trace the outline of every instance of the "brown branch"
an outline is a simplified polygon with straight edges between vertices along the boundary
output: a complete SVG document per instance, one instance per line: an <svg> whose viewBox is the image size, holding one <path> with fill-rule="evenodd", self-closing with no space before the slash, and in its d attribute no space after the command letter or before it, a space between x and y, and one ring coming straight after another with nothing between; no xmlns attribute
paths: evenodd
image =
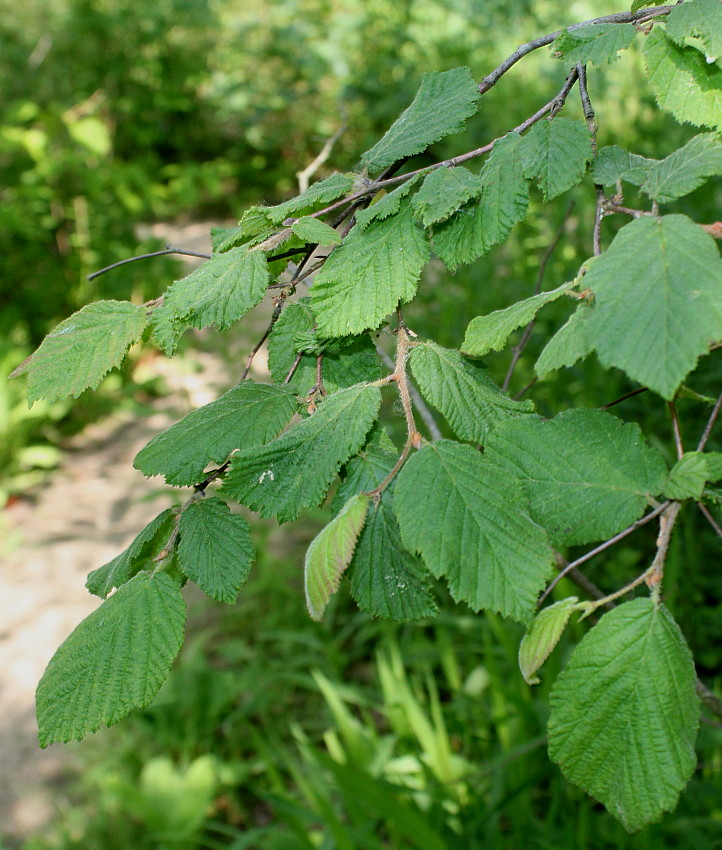
<svg viewBox="0 0 722 850"><path fill-rule="evenodd" d="M177 248L167 245L166 249L135 256L127 258L112 264L88 275L86 280L90 281L101 275L121 266L137 261L164 255L176 254L207 259L211 259L212 255L207 253Z"/></svg>
<svg viewBox="0 0 722 850"><path fill-rule="evenodd" d="M418 412L428 430L432 440L441 440L443 435L432 413L413 382L407 377L408 386L412 401L413 406ZM376 349L382 362L389 368L395 370L395 362L387 352L377 345Z"/></svg>
<svg viewBox="0 0 722 850"><path fill-rule="evenodd" d="M600 410L606 410L617 405L630 398L648 391L648 387L641 387L629 392L609 403L598 408Z"/></svg>
<svg viewBox="0 0 722 850"><path fill-rule="evenodd" d="M684 448L681 433L680 425L675 403L674 401L669 401L668 406L672 421L673 432L676 450L678 459L681 459L684 454Z"/></svg>
<svg viewBox="0 0 722 850"><path fill-rule="evenodd" d="M697 506L710 525L718 536L722 539L722 529L716 521L705 505L701 502L697 502Z"/></svg>
<svg viewBox="0 0 722 850"><path fill-rule="evenodd" d="M703 451L706 446L719 414L722 403L722 392L718 398L711 413L702 435L697 446L697 451Z"/></svg>

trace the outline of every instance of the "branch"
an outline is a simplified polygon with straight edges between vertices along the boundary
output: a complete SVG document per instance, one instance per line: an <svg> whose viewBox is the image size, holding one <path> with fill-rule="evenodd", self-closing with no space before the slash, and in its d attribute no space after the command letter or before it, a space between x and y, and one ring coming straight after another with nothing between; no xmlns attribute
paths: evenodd
<svg viewBox="0 0 722 850"><path fill-rule="evenodd" d="M674 401L670 401L668 405L672 421L674 440L678 459L681 459L684 454L684 448L681 433L679 419Z"/></svg>
<svg viewBox="0 0 722 850"><path fill-rule="evenodd" d="M301 171L297 172L300 195L308 189L310 179L316 172L328 159L335 144L346 129L346 121L342 112L342 123L330 138L328 138L319 154L306 168Z"/></svg>
<svg viewBox="0 0 722 850"><path fill-rule="evenodd" d="M410 379L408 379L408 385L413 405L426 425L432 440L441 440L443 435L430 410L416 387ZM393 370L395 369L395 362L387 352L377 345L376 348L380 358L387 367Z"/></svg>
<svg viewBox="0 0 722 850"><path fill-rule="evenodd" d="M630 398L648 391L648 387L641 387L629 392L609 403L598 408L600 410L606 410Z"/></svg>
<svg viewBox="0 0 722 850"><path fill-rule="evenodd" d="M90 281L103 274L126 264L163 255L176 254L201 258L206 259L210 259L212 255L207 253L178 248L167 246L166 249L148 253L124 259L108 266L88 275L86 280Z"/></svg>
<svg viewBox="0 0 722 850"><path fill-rule="evenodd" d="M719 414L722 403L722 392L718 397L697 447L697 451L703 451L706 446Z"/></svg>

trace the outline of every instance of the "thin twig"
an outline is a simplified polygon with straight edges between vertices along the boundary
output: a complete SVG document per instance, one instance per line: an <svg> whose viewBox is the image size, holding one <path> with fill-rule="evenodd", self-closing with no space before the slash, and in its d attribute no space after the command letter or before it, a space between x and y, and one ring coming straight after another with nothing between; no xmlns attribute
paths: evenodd
<svg viewBox="0 0 722 850"><path fill-rule="evenodd" d="M669 401L668 406L671 416L675 445L678 459L681 459L684 454L684 448L681 434L680 425L675 403L674 401Z"/></svg>
<svg viewBox="0 0 722 850"><path fill-rule="evenodd" d="M426 425L432 440L441 440L443 435L430 410L416 387L410 379L408 379L408 385L413 405ZM377 345L376 350L384 364L389 368L395 370L395 363L393 359L387 352Z"/></svg>
<svg viewBox="0 0 722 850"><path fill-rule="evenodd" d="M706 446L719 414L722 403L722 392L718 397L709 418L702 435L697 446L697 451L703 451Z"/></svg>
<svg viewBox="0 0 722 850"><path fill-rule="evenodd" d="M176 254L201 258L206 259L211 259L211 254L168 246L166 249L135 256L121 260L88 275L86 280L90 281L101 275L121 266L134 262L163 255Z"/></svg>
<svg viewBox="0 0 722 850"><path fill-rule="evenodd" d="M310 179L316 172L328 159L335 144L346 129L346 122L345 117L342 117L342 123L330 138L327 139L321 151L317 156L306 168L297 173L300 194L304 192L308 189Z"/></svg>
<svg viewBox="0 0 722 850"><path fill-rule="evenodd" d="M701 502L697 502L697 506L710 525L718 536L722 539L722 529L716 521L705 505Z"/></svg>
<svg viewBox="0 0 722 850"><path fill-rule="evenodd" d="M538 376L536 376L530 380L529 383L518 392L512 396L512 400L517 401L524 397L529 390L537 383L539 379Z"/></svg>
<svg viewBox="0 0 722 850"><path fill-rule="evenodd" d="M303 356L303 352L297 354L297 356L294 362L289 371L284 379L283 383L288 384L291 380L300 363Z"/></svg>
<svg viewBox="0 0 722 850"><path fill-rule="evenodd" d="M598 408L600 410L606 410L617 405L630 398L648 391L648 387L641 387L629 392L609 403Z"/></svg>

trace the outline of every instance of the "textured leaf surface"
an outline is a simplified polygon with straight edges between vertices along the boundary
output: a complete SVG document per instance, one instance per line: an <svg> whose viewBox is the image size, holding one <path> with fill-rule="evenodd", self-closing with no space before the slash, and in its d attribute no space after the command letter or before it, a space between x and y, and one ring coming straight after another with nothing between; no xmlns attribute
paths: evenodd
<svg viewBox="0 0 722 850"><path fill-rule="evenodd" d="M327 246L338 245L342 241L339 233L327 224L309 216L305 216L294 222L291 228L293 233L301 239L307 242Z"/></svg>
<svg viewBox="0 0 722 850"><path fill-rule="evenodd" d="M248 251L244 248L234 248L226 253L215 255L191 274L173 284L166 293L163 309L175 317L187 320L193 326L199 328L214 324L220 329L226 329L263 299L269 280L267 260L262 251Z"/></svg>
<svg viewBox="0 0 722 850"><path fill-rule="evenodd" d="M519 479L528 497L531 517L548 531L553 545L580 544L608 538L638 519L644 511L650 496L658 495L663 487L667 471L661 453L646 444L639 428L635 423L625 424L609 413L593 410L577 409L565 411L550 420L528 419L500 424L488 439L485 452L491 462Z"/></svg>
<svg viewBox="0 0 722 850"><path fill-rule="evenodd" d="M352 176L337 173L312 185L302 194L276 206L259 208L263 215L275 225L279 226L288 218L301 213L313 212L338 199L350 192L353 187L354 180Z"/></svg>
<svg viewBox="0 0 722 850"><path fill-rule="evenodd" d="M362 231L374 220L383 220L398 212L402 201L417 184L420 174L403 183L398 187L385 195L365 209L360 209L356 214L356 227Z"/></svg>
<svg viewBox="0 0 722 850"><path fill-rule="evenodd" d="M223 484L223 492L266 517L276 515L281 522L295 519L303 508L319 504L342 465L362 447L367 434L378 414L381 398L379 389L371 386L359 385L331 394L321 403L314 414L296 425L280 437L262 448L243 451L234 456Z"/></svg>
<svg viewBox="0 0 722 850"><path fill-rule="evenodd" d="M329 392L364 382L378 380L381 376L380 361L373 342L367 334L334 341L332 347L325 350L322 371L324 385ZM315 319L307 299L287 306L276 323L268 341L269 365L274 382L283 383L298 356L298 340L309 333L313 334ZM308 353L303 355L287 387L304 396L317 383L316 372L317 366L315 353ZM327 342L321 338L319 344Z"/></svg>
<svg viewBox="0 0 722 850"><path fill-rule="evenodd" d="M432 171L425 179L421 187L412 200L412 207L424 226L428 227L447 218L463 204L481 194L482 184L480 177L462 167L443 168Z"/></svg>
<svg viewBox="0 0 722 850"><path fill-rule="evenodd" d="M650 82L659 106L671 113L679 122L688 122L698 126L706 126L722 130L722 69L715 63L708 64L703 55L693 47L684 47L677 45L659 28L655 27L644 41L644 58Z"/></svg>
<svg viewBox="0 0 722 850"><path fill-rule="evenodd" d="M678 500L701 498L706 483L719 481L722 476L722 453L693 451L685 453L677 462L671 470L664 488L664 494L666 498Z"/></svg>
<svg viewBox="0 0 722 850"><path fill-rule="evenodd" d="M492 381L485 368L466 359L457 351L441 347L431 341L414 347L409 358L413 374L424 397L443 414L458 437L476 443L483 443L490 430L503 420L528 415L534 411L532 402L515 402Z"/></svg>
<svg viewBox="0 0 722 850"><path fill-rule="evenodd" d="M529 518L525 496L518 482L471 447L448 441L441 441L424 448L407 461L399 475L394 497L394 505L405 546L411 551L420 553L430 570L438 577L446 576L453 599L467 602L473 610L488 609L523 622L531 619L538 595L551 572L552 556L544 531Z"/></svg>
<svg viewBox="0 0 722 850"><path fill-rule="evenodd" d="M594 182L604 186L614 186L620 179L635 185L640 185L646 179L649 169L656 161L629 152L617 145L603 147L593 161L591 171Z"/></svg>
<svg viewBox="0 0 722 850"><path fill-rule="evenodd" d="M669 37L679 44L684 44L685 39L691 36L699 39L708 62L716 62L722 55L722 5L716 0L689 0L683 4L672 9L667 18L666 30Z"/></svg>
<svg viewBox="0 0 722 850"><path fill-rule="evenodd" d="M578 601L577 597L569 597L543 609L535 616L521 642L519 650L519 667L526 682L531 685L538 684L540 680L536 674L556 646Z"/></svg>
<svg viewBox="0 0 722 850"><path fill-rule="evenodd" d="M290 420L298 405L292 388L244 381L216 400L190 413L166 431L153 438L136 456L134 466L148 476L162 474L170 485L189 486L202 481L204 468L210 463L223 463L232 451L266 443L275 437Z"/></svg>
<svg viewBox="0 0 722 850"><path fill-rule="evenodd" d="M341 246L334 250L317 276L311 291L311 306L316 317L318 331L321 335L329 337L349 335L376 328L389 313L394 310L400 301L409 301L414 297L421 272L430 255L429 247L423 231L415 224L411 208L407 201L396 214L382 221L374 221L365 231L353 230Z"/></svg>
<svg viewBox="0 0 722 850"><path fill-rule="evenodd" d="M633 221L618 232L608 250L595 260L584 279L584 284L594 292L595 304L584 324L587 338L595 347L602 365L619 367L631 377L669 400L711 343L722 336L722 264L714 240L700 227L684 216L673 215L660 218L648 216Z"/></svg>
<svg viewBox="0 0 722 850"><path fill-rule="evenodd" d="M249 524L244 517L232 513L225 502L215 497L207 497L189 505L182 513L180 519L180 540L178 550L180 566L184 574L198 585L203 592L210 597L229 604L236 602L240 588L248 577L255 555Z"/></svg>
<svg viewBox="0 0 722 850"><path fill-rule="evenodd" d="M403 112L377 144L362 156L361 163L371 173L375 173L399 160L422 152L430 145L451 134L460 132L464 127L466 120L475 113L480 95L470 70L464 66L443 72L433 72L424 75L419 90L410 106Z"/></svg>
<svg viewBox="0 0 722 850"><path fill-rule="evenodd" d="M573 287L574 283L565 283L557 289L540 293L516 303L507 308L472 319L466 331L462 352L471 356L480 357L492 351L504 349L510 335L519 328L528 324L542 307L558 298Z"/></svg>
<svg viewBox="0 0 722 850"><path fill-rule="evenodd" d="M552 120L542 120L535 124L522 139L522 163L525 177L537 179L545 200L553 198L572 187L582 179L588 162L592 159L593 153L590 134L586 123L580 120L557 117Z"/></svg>
<svg viewBox="0 0 722 850"><path fill-rule="evenodd" d="M85 585L89 592L104 599L113 588L118 588L127 582L140 571L153 569L156 565L153 561L154 557L159 554L166 544L174 527L176 512L171 509L167 509L154 518L122 553L103 566L89 573Z"/></svg>
<svg viewBox="0 0 722 850"><path fill-rule="evenodd" d="M240 246L254 244L262 241L273 233L274 228L269 219L264 215L262 207L254 206L245 211L237 227L227 229L222 238L213 239L213 228L212 232L212 253L223 253Z"/></svg>
<svg viewBox="0 0 722 850"><path fill-rule="evenodd" d="M562 328L552 337L543 350L535 365L535 371L538 377L542 379L552 372L562 367L568 367L573 365L579 360L585 357L593 351L593 345L587 336L586 325L592 308L584 301L571 316Z"/></svg>
<svg viewBox="0 0 722 850"><path fill-rule="evenodd" d="M358 494L352 497L328 525L315 537L306 553L304 574L307 608L312 619L320 621L330 598L337 590L343 573L351 561L359 534L365 522L370 501L368 495Z"/></svg>
<svg viewBox="0 0 722 850"><path fill-rule="evenodd" d="M552 55L570 65L578 63L596 65L610 64L618 59L618 51L629 48L638 30L631 24L594 24L566 30L554 41L550 48Z"/></svg>
<svg viewBox="0 0 722 850"><path fill-rule="evenodd" d="M641 186L642 191L660 203L665 203L684 196L695 190L710 176L722 174L722 142L715 134L702 134L695 137L685 145L662 160L651 165Z"/></svg>
<svg viewBox="0 0 722 850"><path fill-rule="evenodd" d="M185 605L179 584L164 573L140 573L123 586L75 629L53 656L39 684L36 695L40 746L45 747L52 743L80 739L103 724L110 726L126 716L131 710L144 707L151 702L165 679L182 644L185 619Z"/></svg>
<svg viewBox="0 0 722 850"><path fill-rule="evenodd" d="M529 187L522 170L521 149L522 138L518 134L510 133L496 143L479 176L482 182L482 190L479 203L460 210L448 220L434 229L433 243L436 254L452 271L460 265L469 263L486 253L495 245L505 241L514 225L526 217L529 201Z"/></svg>
<svg viewBox="0 0 722 850"><path fill-rule="evenodd" d="M566 777L602 803L631 832L639 829L675 807L680 792L690 778L696 765L694 746L701 709L695 691L695 674L692 656L678 627L664 605L656 608L651 599L641 598L626 603L604 615L574 651L567 666L555 682L551 695L551 714L549 722L549 753Z"/></svg>
<svg viewBox="0 0 722 850"><path fill-rule="evenodd" d="M96 388L108 371L121 363L129 346L140 339L147 322L144 308L122 301L99 301L86 306L62 322L48 334L28 362L14 372L11 377L28 372L28 401L31 405L40 398L51 402L68 395L78 396L88 388Z"/></svg>

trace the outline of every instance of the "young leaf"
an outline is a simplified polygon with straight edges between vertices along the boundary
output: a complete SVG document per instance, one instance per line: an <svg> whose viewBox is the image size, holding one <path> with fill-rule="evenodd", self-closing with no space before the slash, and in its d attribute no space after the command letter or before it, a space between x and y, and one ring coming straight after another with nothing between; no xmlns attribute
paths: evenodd
<svg viewBox="0 0 722 850"><path fill-rule="evenodd" d="M408 460L400 472L394 496L394 504L404 544L411 552L419 552L435 577L446 576L454 600L467 602L473 610L489 609L525 623L532 617L539 592L550 575L553 557L543 529L529 518L524 494L518 482L471 447L448 441L440 441L424 448Z"/></svg>
<svg viewBox="0 0 722 850"><path fill-rule="evenodd" d="M696 189L710 176L722 174L722 143L715 134L702 134L691 139L688 143L659 162L655 162L648 168L646 177L641 186L641 190L659 203L666 203L688 194Z"/></svg>
<svg viewBox="0 0 722 850"><path fill-rule="evenodd" d="M90 593L105 599L112 589L121 587L140 571L152 569L155 565L153 560L161 551L168 541L176 520L176 512L171 509L166 509L147 525L125 550L105 565L89 573L85 585Z"/></svg>
<svg viewBox="0 0 722 850"><path fill-rule="evenodd" d="M411 203L415 213L425 227L443 221L465 203L480 194L482 189L482 180L464 167L436 168L425 179L420 189L413 198Z"/></svg>
<svg viewBox="0 0 722 850"><path fill-rule="evenodd" d="M610 537L641 517L650 498L661 493L666 476L666 466L660 452L646 444L637 423L625 424L607 412L585 409L567 410L550 420L528 419L501 423L488 438L485 450L487 458L505 472L518 478L529 500L531 517L548 531L552 544L556 546L588 543Z"/></svg>
<svg viewBox="0 0 722 850"><path fill-rule="evenodd" d="M519 328L528 324L542 307L560 297L574 286L575 282L568 282L554 290L543 292L488 315L474 318L467 328L462 349L462 353L475 357L480 357L492 351L504 349L510 335Z"/></svg>
<svg viewBox="0 0 722 850"><path fill-rule="evenodd" d="M409 301L414 297L421 271L429 258L429 247L423 231L416 225L410 205L406 201L396 214L382 221L374 221L365 231L353 230L340 247L334 250L317 276L311 291L311 304L320 334L329 337L345 336L376 328L389 313L393 311L400 301Z"/></svg>
<svg viewBox="0 0 722 850"><path fill-rule="evenodd" d="M267 260L262 251L249 251L244 248L234 248L226 253L214 256L189 275L174 283L166 292L163 309L178 319L185 319L194 327L200 328L214 324L220 329L226 329L262 300L266 292L269 279Z"/></svg>
<svg viewBox="0 0 722 850"><path fill-rule="evenodd" d="M667 110L680 122L688 122L698 126L706 126L722 131L722 69L715 63L707 63L703 55L693 47L682 47L677 45L659 28L655 27L645 40L643 53L651 86L660 108Z"/></svg>
<svg viewBox="0 0 722 850"><path fill-rule="evenodd" d="M324 399L314 414L296 425L280 437L262 448L245 450L235 455L223 483L223 491L232 498L259 512L264 517L276 515L281 523L295 519L302 508L315 506L320 503L341 466L360 449L371 426L377 417L381 399L380 390L375 386L357 385L333 394Z"/></svg>
<svg viewBox="0 0 722 850"><path fill-rule="evenodd" d="M165 303L152 308L149 321L152 331L152 338L156 345L163 351L166 356L170 357L175 353L179 341L183 334L190 326L190 321L177 317Z"/></svg>
<svg viewBox="0 0 722 850"><path fill-rule="evenodd" d="M666 31L669 37L680 45L684 45L687 38L693 37L699 40L704 50L705 57L708 63L716 62L722 55L722 5L716 0L687 0L689 1L670 10L667 19Z"/></svg>
<svg viewBox="0 0 722 850"><path fill-rule="evenodd" d="M263 215L275 225L279 226L288 218L299 214L313 212L338 199L350 192L354 184L354 176L336 173L323 180L313 184L302 194L276 206L258 208Z"/></svg>
<svg viewBox="0 0 722 850"><path fill-rule="evenodd" d="M215 497L206 497L189 505L180 515L180 538L178 552L181 569L207 596L232 605L236 601L240 588L247 578L255 555L248 523L243 516L231 513L226 503Z"/></svg>
<svg viewBox="0 0 722 850"><path fill-rule="evenodd" d="M375 173L402 159L420 153L432 144L449 135L462 131L468 118L475 113L480 93L469 69L464 66L447 71L427 73L423 76L420 88L411 104L394 123L381 140L362 156L361 165L371 173Z"/></svg>
<svg viewBox="0 0 722 850"><path fill-rule="evenodd" d="M109 370L120 364L129 346L140 339L147 322L145 308L127 302L107 300L89 304L63 321L49 333L32 356L9 376L13 377L28 372L28 401L30 405L41 398L51 402L68 395L78 396L88 388L96 389Z"/></svg>
<svg viewBox="0 0 722 850"><path fill-rule="evenodd" d="M543 609L536 615L523 638L519 648L519 666L525 681L530 685L539 684L540 680L536 674L547 659L556 646L578 601L578 597L569 597Z"/></svg>
<svg viewBox="0 0 722 850"><path fill-rule="evenodd" d="M655 164L656 160L633 154L616 145L601 148L592 163L591 172L594 182L603 186L614 186L620 179L638 186L646 179L649 168Z"/></svg>
<svg viewBox="0 0 722 850"><path fill-rule="evenodd" d="M593 262L583 282L594 293L595 303L585 322L586 337L594 346L603 365L619 367L632 378L670 400L679 386L708 348L710 342L722 337L722 262L713 238L684 215L672 215L659 218L646 216L633 221L618 232L608 250Z"/></svg>
<svg viewBox="0 0 722 850"><path fill-rule="evenodd" d="M629 48L638 31L632 24L627 23L613 24L594 24L571 28L562 32L549 48L554 58L563 60L568 66L578 63L596 65L610 64L618 60L618 51Z"/></svg>
<svg viewBox="0 0 722 850"><path fill-rule="evenodd" d="M221 240L221 233L218 233L217 238L213 239L213 228L211 232L212 239L211 241L213 254L222 253L243 245L249 246L263 241L274 232L274 228L268 217L264 213L264 208L255 206L245 211L237 227L225 229Z"/></svg>
<svg viewBox="0 0 722 850"><path fill-rule="evenodd" d="M153 438L136 456L133 465L147 476L163 474L168 484L179 486L189 486L199 482L203 477L203 471L210 462L222 464L233 450L264 444L275 437L289 421L299 407L292 389L284 386L260 384L244 381L216 400L192 412L164 432Z"/></svg>
<svg viewBox="0 0 722 850"><path fill-rule="evenodd" d="M478 204L460 210L448 220L434 229L433 244L435 252L448 268L452 271L460 265L472 262L489 251L492 247L505 241L514 225L526 217L529 200L529 187L522 171L521 156L521 136L510 132L496 143L479 176L482 182L482 192Z"/></svg>
<svg viewBox="0 0 722 850"><path fill-rule="evenodd" d="M501 421L530 414L535 410L531 402L515 402L492 381L484 367L467 360L457 351L441 347L432 341L414 346L409 357L414 376L424 397L443 414L459 438L477 443L483 443L491 429Z"/></svg>
<svg viewBox="0 0 722 850"><path fill-rule="evenodd" d="M566 778L600 801L631 833L658 819L664 811L674 809L680 792L693 773L696 763L694 748L700 713L699 700L695 692L695 673L692 655L675 621L664 605L657 607L650 598L638 598L606 613L575 649L568 664L555 683L551 693L551 715L549 721L549 755L560 766Z"/></svg>
<svg viewBox="0 0 722 850"><path fill-rule="evenodd" d="M670 471L664 489L664 494L666 498L678 500L691 499L697 500L701 498L706 483L719 481L722 477L722 453L693 451L685 453L677 462Z"/></svg>
<svg viewBox="0 0 722 850"><path fill-rule="evenodd" d="M352 497L328 525L314 538L307 551L304 571L305 591L308 611L313 620L320 621L330 598L338 588L341 576L351 560L358 536L365 522L370 499L362 493Z"/></svg>
<svg viewBox="0 0 722 850"><path fill-rule="evenodd" d="M550 373L562 367L569 367L592 352L594 348L586 333L586 327L592 308L586 301L581 303L562 328L552 337L543 350L535 365L535 372L540 379L544 378Z"/></svg>
<svg viewBox="0 0 722 850"><path fill-rule="evenodd" d="M325 223L315 218L308 216L304 216L293 223L291 227L293 233L301 239L309 243L317 244L323 246L331 246L340 244L342 240L340 235L336 230Z"/></svg>
<svg viewBox="0 0 722 850"><path fill-rule="evenodd" d="M535 124L522 139L521 155L524 174L527 178L536 178L542 191L545 200L551 199L566 191L581 180L585 172L587 164L594 157L589 130L585 122L580 120L557 117L552 120L542 120Z"/></svg>
<svg viewBox="0 0 722 850"><path fill-rule="evenodd" d="M152 701L169 672L172 664L182 645L185 620L185 605L179 584L165 573L150 574L145 572L137 575L121 587L74 630L53 656L39 684L36 696L40 746L44 748L55 742L79 740L102 725L113 725L134 709L144 707Z"/></svg>
<svg viewBox="0 0 722 850"><path fill-rule="evenodd" d="M356 227L362 231L374 220L383 220L398 212L402 201L409 193L419 180L420 175L416 175L405 182L364 209L360 209L356 214Z"/></svg>
<svg viewBox="0 0 722 850"><path fill-rule="evenodd" d="M631 8L631 12L634 13L644 8L655 6L664 5L668 0L633 0Z"/></svg>

